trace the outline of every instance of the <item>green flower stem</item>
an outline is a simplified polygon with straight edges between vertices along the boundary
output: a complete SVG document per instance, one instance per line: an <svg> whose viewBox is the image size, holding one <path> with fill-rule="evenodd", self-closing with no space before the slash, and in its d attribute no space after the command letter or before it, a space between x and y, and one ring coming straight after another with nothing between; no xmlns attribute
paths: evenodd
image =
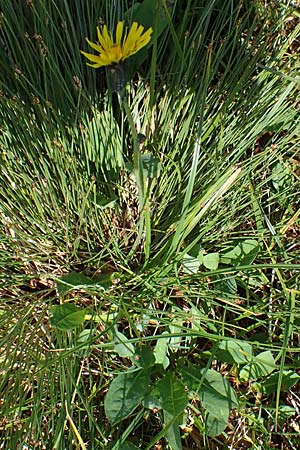
<svg viewBox="0 0 300 450"><path fill-rule="evenodd" d="M151 233L151 223L149 199L149 193L147 189L145 177L144 175L143 164L139 148L137 135L132 114L125 96L120 96L120 98L131 130L133 141L133 169L138 189L140 218L137 237L128 256L129 260L140 243L144 234L145 236L145 264L149 259L150 255Z"/></svg>
<svg viewBox="0 0 300 450"><path fill-rule="evenodd" d="M133 140L133 163L134 173L138 189L139 199L139 209L141 213L145 200L145 184L143 168L141 156L138 145L138 140L136 131L132 115L126 98L122 95L121 99L131 131Z"/></svg>

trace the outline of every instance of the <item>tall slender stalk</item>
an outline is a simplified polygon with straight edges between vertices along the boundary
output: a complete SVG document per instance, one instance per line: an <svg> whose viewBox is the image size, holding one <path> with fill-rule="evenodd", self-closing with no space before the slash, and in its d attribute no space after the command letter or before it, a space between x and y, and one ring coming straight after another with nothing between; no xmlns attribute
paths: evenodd
<svg viewBox="0 0 300 450"><path fill-rule="evenodd" d="M124 95L120 95L119 98L124 109L131 131L133 144L133 170L138 189L139 205L139 218L138 233L136 239L128 256L128 260L131 258L140 244L144 234L145 238L145 265L150 258L151 230L151 223L149 199L149 193L146 184L142 158L138 143L138 138L134 122L130 108Z"/></svg>

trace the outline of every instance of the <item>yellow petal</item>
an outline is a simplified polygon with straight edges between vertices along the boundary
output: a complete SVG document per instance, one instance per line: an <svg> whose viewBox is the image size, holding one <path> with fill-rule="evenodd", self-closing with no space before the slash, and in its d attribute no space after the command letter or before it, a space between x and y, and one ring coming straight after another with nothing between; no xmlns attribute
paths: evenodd
<svg viewBox="0 0 300 450"><path fill-rule="evenodd" d="M85 57L91 61L95 62L99 62L100 56L98 55L90 54L83 51L80 52L85 56Z"/></svg>
<svg viewBox="0 0 300 450"><path fill-rule="evenodd" d="M131 41L135 39L136 38L136 34L137 32L138 26L137 22L133 22L128 34L127 39L125 40ZM143 31L143 27L141 26L142 27L142 31Z"/></svg>
<svg viewBox="0 0 300 450"><path fill-rule="evenodd" d="M101 53L103 49L102 48L101 46L92 42L87 38L86 39L86 40L88 43L92 48L100 53Z"/></svg>
<svg viewBox="0 0 300 450"><path fill-rule="evenodd" d="M87 63L86 65L91 67L94 68L99 68L103 66L104 65L100 63L96 64L91 64Z"/></svg>
<svg viewBox="0 0 300 450"><path fill-rule="evenodd" d="M121 21L119 21L117 25L116 32L116 45L120 47L121 47L121 41L123 33L124 23Z"/></svg>
<svg viewBox="0 0 300 450"><path fill-rule="evenodd" d="M112 35L108 30L105 24L101 29L97 28L98 43L93 43L87 37L86 39L90 47L99 53L99 55L95 55L81 51L82 54L88 59L95 64L87 64L90 66L96 68L113 64L118 64L123 60L138 52L142 48L148 44L151 38L152 30L151 26L145 33L144 31L144 27L136 22L133 22L129 31L124 33L124 21L119 21L116 28L115 38L116 40L114 43Z"/></svg>
<svg viewBox="0 0 300 450"><path fill-rule="evenodd" d="M112 63L116 63L120 62L122 55L120 51L120 48L119 50L112 47L112 48L102 54L102 58L104 62L105 60L105 65L111 65Z"/></svg>
<svg viewBox="0 0 300 450"><path fill-rule="evenodd" d="M106 66L112 64L113 61L111 60L110 56L104 53L101 56L101 60L102 66Z"/></svg>
<svg viewBox="0 0 300 450"><path fill-rule="evenodd" d="M113 41L110 34L109 33L105 24L102 28L101 33L99 28L97 28L97 31L98 39L101 45L104 49L110 48L113 44Z"/></svg>
<svg viewBox="0 0 300 450"><path fill-rule="evenodd" d="M139 42L140 48L147 45L150 41L151 39L152 31L153 31L151 27L140 37Z"/></svg>
<svg viewBox="0 0 300 450"><path fill-rule="evenodd" d="M140 25L139 28L136 22L134 22L129 33L127 38L123 45L123 56L124 54L123 60L138 52L142 48L150 42L152 32L153 31L151 27L143 34L144 27Z"/></svg>

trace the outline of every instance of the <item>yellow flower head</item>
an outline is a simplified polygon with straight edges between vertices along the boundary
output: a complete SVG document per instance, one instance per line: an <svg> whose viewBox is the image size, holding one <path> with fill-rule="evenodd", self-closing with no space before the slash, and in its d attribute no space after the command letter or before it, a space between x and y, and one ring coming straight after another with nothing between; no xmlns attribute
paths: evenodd
<svg viewBox="0 0 300 450"><path fill-rule="evenodd" d="M111 34L108 30L105 24L101 29L97 28L98 43L94 43L86 38L87 41L90 46L99 53L99 56L81 51L82 54L95 64L87 64L90 66L96 68L113 64L117 64L138 52L142 48L148 44L151 38L152 30L151 26L145 33L143 26L136 23L138 22L133 22L128 34L126 29L123 39L124 22L119 21L116 30L116 40L114 41Z"/></svg>

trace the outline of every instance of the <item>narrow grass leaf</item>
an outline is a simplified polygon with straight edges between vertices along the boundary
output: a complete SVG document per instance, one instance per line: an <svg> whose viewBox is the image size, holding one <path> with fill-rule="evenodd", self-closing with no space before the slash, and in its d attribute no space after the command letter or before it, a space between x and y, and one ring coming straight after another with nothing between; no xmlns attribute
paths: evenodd
<svg viewBox="0 0 300 450"><path fill-rule="evenodd" d="M127 441L123 443L119 446L119 450L138 450L139 446L138 448L136 445L129 441Z"/></svg>

